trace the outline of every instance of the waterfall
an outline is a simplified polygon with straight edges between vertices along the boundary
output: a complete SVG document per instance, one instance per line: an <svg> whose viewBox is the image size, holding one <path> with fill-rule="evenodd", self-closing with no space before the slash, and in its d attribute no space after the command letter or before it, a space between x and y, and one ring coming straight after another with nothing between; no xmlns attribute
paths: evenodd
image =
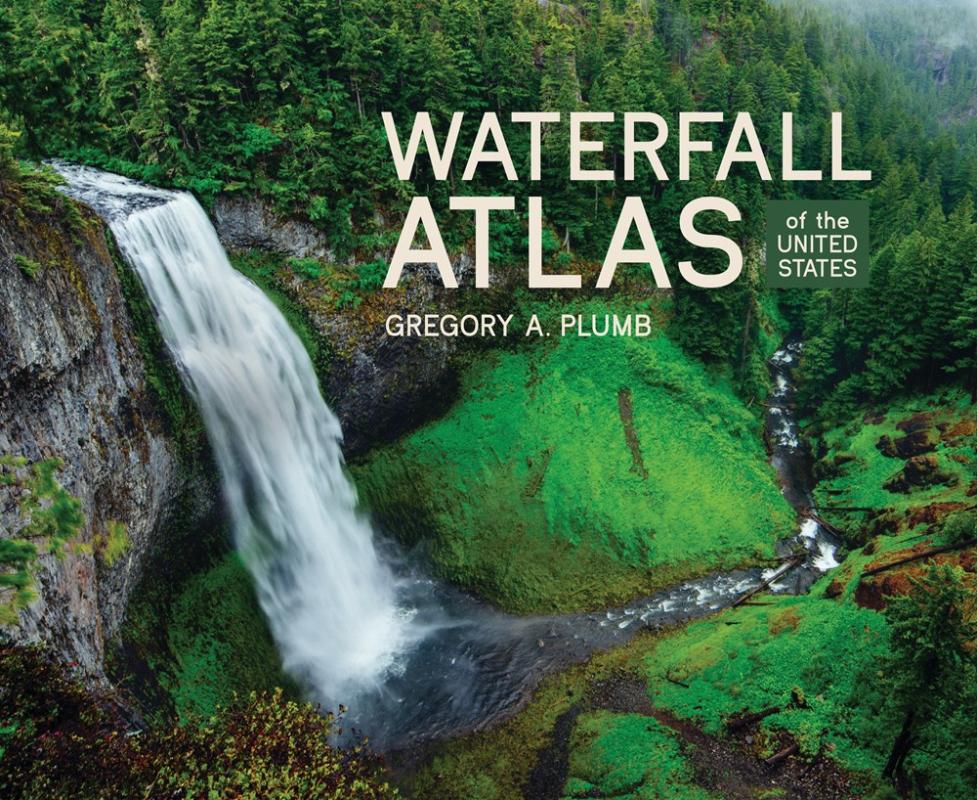
<svg viewBox="0 0 977 800"><path fill-rule="evenodd" d="M805 592L821 573L836 566L834 538L812 519L806 519L798 533L777 544L782 556L806 552L804 563L790 569L742 569L707 575L664 590L622 608L552 617L510 617L429 578L406 560L391 565L379 557L370 526L356 511L356 495L343 470L340 424L320 395L310 359L295 334L265 295L231 266L206 215L190 195L148 187L115 175L59 163L55 165L67 181L66 192L93 207L109 224L124 255L142 279L158 317L161 330L202 413L222 477L238 550L251 573L286 669L309 688L317 701L353 705L352 723L381 747L408 747L426 739L458 735L503 719L521 704L544 675L623 642L643 627L657 628L719 611L769 577L773 592ZM792 409L792 369L801 346L790 342L770 360L776 384L767 418L767 433L786 498L801 512L812 507L809 470Z"/></svg>
<svg viewBox="0 0 977 800"><path fill-rule="evenodd" d="M66 192L94 207L107 221L124 256L142 280L157 315L162 333L200 410L219 467L237 549L254 580L259 601L279 647L285 669L314 688L319 699L336 703L378 686L413 638L410 611L399 607L396 578L378 556L371 526L357 511L356 492L344 472L339 421L322 399L310 357L279 311L257 286L233 269L206 214L191 195L157 189L92 169L56 164L68 184Z"/></svg>

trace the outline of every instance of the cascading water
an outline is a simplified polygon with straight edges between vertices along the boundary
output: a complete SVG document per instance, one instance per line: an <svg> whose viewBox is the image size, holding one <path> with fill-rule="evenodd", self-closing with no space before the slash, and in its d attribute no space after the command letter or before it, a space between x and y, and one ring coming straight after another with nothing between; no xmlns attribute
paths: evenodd
<svg viewBox="0 0 977 800"><path fill-rule="evenodd" d="M254 580L259 599L280 649L285 668L317 688L323 700L337 702L378 684L414 636L409 611L398 606L395 576L379 558L370 526L357 512L355 491L344 473L339 422L323 401L312 365L303 345L265 294L232 267L204 211L190 194L164 191L90 169L57 164L71 194L92 206L107 219L122 253L138 273L156 310L162 332L199 406L221 473L237 547Z"/></svg>
<svg viewBox="0 0 977 800"><path fill-rule="evenodd" d="M232 268L206 215L190 195L153 188L113 175L58 163L54 166L67 180L66 192L93 207L109 224L123 253L143 281L168 344L200 408L220 468L238 548L255 581L257 592L287 669L321 703L353 705L353 723L384 749L481 728L515 710L545 674L623 641L642 628L663 626L715 612L772 577L772 591L804 592L818 575L834 566L835 541L812 518L805 518L797 535L778 544L785 566L714 574L673 587L621 609L556 617L514 618L495 611L416 572L393 552L382 558L369 525L356 511L356 494L343 471L340 425L321 397L310 359L283 317L258 288ZM786 497L803 517L812 507L808 462L791 409L790 373L800 345L788 344L770 360L775 384L765 430Z"/></svg>

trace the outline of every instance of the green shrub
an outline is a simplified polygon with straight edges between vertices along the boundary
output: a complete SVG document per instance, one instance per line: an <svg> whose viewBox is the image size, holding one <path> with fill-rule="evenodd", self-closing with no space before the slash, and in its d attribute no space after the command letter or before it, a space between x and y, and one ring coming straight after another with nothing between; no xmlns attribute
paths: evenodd
<svg viewBox="0 0 977 800"><path fill-rule="evenodd" d="M321 277L323 273L323 269L321 261L316 258L300 258L296 257L289 260L288 264L295 274L307 280L315 280Z"/></svg>
<svg viewBox="0 0 977 800"><path fill-rule="evenodd" d="M337 297L335 301L335 305L337 309L355 308L359 306L361 302L361 298L353 291L348 289L341 292Z"/></svg>
<svg viewBox="0 0 977 800"><path fill-rule="evenodd" d="M355 289L366 291L371 291L381 288L388 270L388 264L382 259L378 259L364 264L359 265L356 270L356 277L353 283Z"/></svg>
<svg viewBox="0 0 977 800"><path fill-rule="evenodd" d="M960 511L948 515L943 526L943 533L949 543L958 544L977 538L977 515L972 511Z"/></svg>
<svg viewBox="0 0 977 800"><path fill-rule="evenodd" d="M103 564L110 567L131 548L131 541L126 526L120 522L111 519L108 523L106 532L97 537L97 553Z"/></svg>

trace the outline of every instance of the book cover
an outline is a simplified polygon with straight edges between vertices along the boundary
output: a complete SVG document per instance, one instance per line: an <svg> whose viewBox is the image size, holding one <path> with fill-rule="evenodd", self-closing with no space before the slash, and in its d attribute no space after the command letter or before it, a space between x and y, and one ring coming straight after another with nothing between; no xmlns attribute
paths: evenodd
<svg viewBox="0 0 977 800"><path fill-rule="evenodd" d="M578 0L0 0L0 797L36 800L557 800L968 799L977 795L977 578L977 46L977 6L970 0Z"/></svg>

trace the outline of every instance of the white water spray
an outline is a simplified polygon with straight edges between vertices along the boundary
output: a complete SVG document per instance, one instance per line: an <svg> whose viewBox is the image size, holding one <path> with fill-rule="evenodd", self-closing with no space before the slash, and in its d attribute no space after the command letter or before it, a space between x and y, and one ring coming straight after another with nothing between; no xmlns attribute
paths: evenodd
<svg viewBox="0 0 977 800"><path fill-rule="evenodd" d="M72 195L86 201L107 218L124 257L138 272L158 316L161 330L200 408L221 473L238 550L253 577L259 599L288 671L313 686L321 700L337 703L378 685L413 638L408 612L398 608L395 577L378 557L369 523L356 512L356 492L344 473L339 422L321 397L313 367L303 346L273 303L255 285L233 269L204 211L189 194L163 191L94 170L58 165Z"/></svg>

